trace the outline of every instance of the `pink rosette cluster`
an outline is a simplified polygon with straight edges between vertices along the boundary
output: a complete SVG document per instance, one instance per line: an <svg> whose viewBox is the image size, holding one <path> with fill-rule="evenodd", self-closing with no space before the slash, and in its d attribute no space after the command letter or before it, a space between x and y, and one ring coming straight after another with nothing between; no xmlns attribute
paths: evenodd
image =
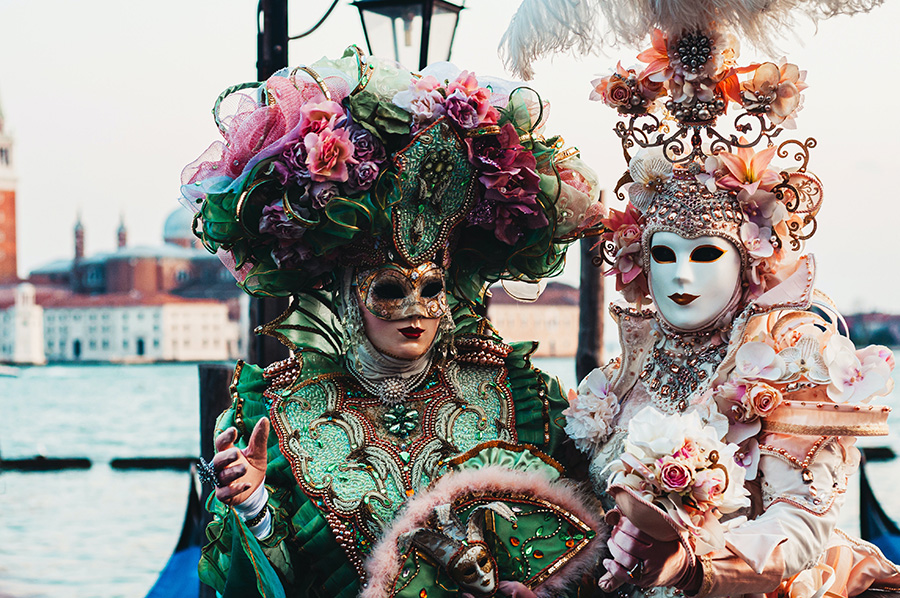
<svg viewBox="0 0 900 598"><path fill-rule="evenodd" d="M433 76L429 75L413 79L408 89L394 95L393 103L411 114L417 129L431 123L444 115L464 131L498 123L499 113L496 107L492 105L492 94L490 90L479 85L476 75L468 71L463 71L452 81L440 82Z"/></svg>
<svg viewBox="0 0 900 598"><path fill-rule="evenodd" d="M726 112L730 103L737 104L751 113L764 115L775 125L792 126L794 116L801 106L801 92L806 89L805 72L784 61L779 66L769 62L744 66L737 65L739 53L736 38L713 31L685 31L670 38L656 28L651 34L651 47L637 55L637 59L647 65L642 70L626 69L619 62L613 74L592 81L590 99L600 101L624 114L643 114L656 110L662 97L666 95L665 108L680 122L707 122ZM752 74L751 78L741 81L739 75Z"/></svg>
<svg viewBox="0 0 900 598"><path fill-rule="evenodd" d="M621 291L627 301L640 305L649 295L649 286L647 276L642 267L641 256L641 238L645 224L645 218L630 202L624 211L610 209L608 217L603 219L602 223L607 231L601 235L601 242L613 246L614 264L603 274L616 277L616 290Z"/></svg>
<svg viewBox="0 0 900 598"><path fill-rule="evenodd" d="M613 472L608 485L625 486L666 512L671 518L693 534L697 540L699 553L720 547L722 529L718 521L721 516L749 505L749 494L744 485L744 468L736 461L737 445L722 441L718 426L704 422L696 411L672 414L666 414L649 405L637 413L630 421L622 455L608 467Z"/></svg>
<svg viewBox="0 0 900 598"><path fill-rule="evenodd" d="M593 88L590 95L591 100L600 101L622 113L640 113L647 112L655 100L662 95L664 88L662 82L653 80L647 70L639 74L633 69L624 69L619 61L614 74L596 79L591 82Z"/></svg>
<svg viewBox="0 0 900 598"><path fill-rule="evenodd" d="M787 366L785 359L770 344L760 341L751 341L743 344L735 354L735 364L725 381L714 388L712 395L720 412L727 416L730 422L727 438L740 446L738 459L747 470L747 479L755 479L758 462L758 444L755 439L761 428L760 418L768 417L783 401L783 395L779 388L786 376Z"/></svg>
<svg viewBox="0 0 900 598"><path fill-rule="evenodd" d="M808 388L812 385L825 387L827 398L836 403L867 403L875 397L888 395L894 387L890 375L895 363L891 350L877 344L857 350L851 340L834 332L820 315L809 313L795 313L785 320L771 325L778 333L757 335L760 340L747 341L735 352L734 365L723 382L713 389L713 397L719 410L731 420L727 439L740 445L749 480L755 477L757 454L755 437L761 431L761 420L769 416L784 403L786 393ZM790 386L798 381L806 384Z"/></svg>

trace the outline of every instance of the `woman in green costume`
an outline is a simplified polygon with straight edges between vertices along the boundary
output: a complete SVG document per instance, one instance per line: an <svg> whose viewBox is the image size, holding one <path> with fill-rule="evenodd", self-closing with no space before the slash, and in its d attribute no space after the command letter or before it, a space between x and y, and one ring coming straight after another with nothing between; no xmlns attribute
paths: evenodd
<svg viewBox="0 0 900 598"><path fill-rule="evenodd" d="M249 294L292 296L290 310L264 328L292 348L291 358L264 368L238 363L233 384L234 404L219 419L215 458L206 470L218 487L207 506L215 515L200 565L201 579L226 596L493 596L561 596L597 559L599 523L579 494L558 479L565 471L556 459L563 436L557 422L566 404L557 382L530 365L534 343L505 344L482 314L486 286L499 280L535 281L560 271L565 249L598 215L596 180L573 151L562 151L562 140L541 135L547 108L533 91L440 64L416 74L349 49L342 58L278 73L265 82L234 86L221 95L213 112L225 140L214 144L183 172L183 195L196 214L195 230L209 250L219 253Z"/></svg>

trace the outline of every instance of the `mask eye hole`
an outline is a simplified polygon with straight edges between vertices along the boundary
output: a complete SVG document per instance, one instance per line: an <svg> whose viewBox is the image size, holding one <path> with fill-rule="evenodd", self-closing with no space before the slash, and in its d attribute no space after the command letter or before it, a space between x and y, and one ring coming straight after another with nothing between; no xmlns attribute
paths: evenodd
<svg viewBox="0 0 900 598"><path fill-rule="evenodd" d="M406 294L404 290L400 285L392 283L381 283L374 286L373 293L377 299L390 300L400 299L404 298Z"/></svg>
<svg viewBox="0 0 900 598"><path fill-rule="evenodd" d="M669 247L662 245L658 245L650 248L651 258L658 263L664 264L665 263L672 263L676 261L676 256L674 251Z"/></svg>
<svg viewBox="0 0 900 598"><path fill-rule="evenodd" d="M432 281L425 284L421 292L422 296L430 298L437 297L443 290L443 285L441 281Z"/></svg>
<svg viewBox="0 0 900 598"><path fill-rule="evenodd" d="M694 249L691 254L691 260L695 262L702 262L704 263L713 262L719 259L726 252L718 247L711 245L704 245Z"/></svg>

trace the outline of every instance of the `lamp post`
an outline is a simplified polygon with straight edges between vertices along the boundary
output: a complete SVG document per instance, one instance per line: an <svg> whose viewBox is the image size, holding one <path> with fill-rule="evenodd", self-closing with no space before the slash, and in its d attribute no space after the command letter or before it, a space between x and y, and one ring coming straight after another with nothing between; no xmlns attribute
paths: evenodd
<svg viewBox="0 0 900 598"><path fill-rule="evenodd" d="M449 60L460 12L464 7L445 0L357 0L352 3L359 11L364 33L370 54L392 58L403 65L412 66L418 60L418 69L422 69L432 60Z"/></svg>

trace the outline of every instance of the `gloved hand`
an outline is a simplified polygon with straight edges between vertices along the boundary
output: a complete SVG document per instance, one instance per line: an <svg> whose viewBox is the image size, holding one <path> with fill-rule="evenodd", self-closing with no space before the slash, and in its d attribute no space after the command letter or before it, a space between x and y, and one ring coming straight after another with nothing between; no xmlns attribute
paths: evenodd
<svg viewBox="0 0 900 598"><path fill-rule="evenodd" d="M519 582L513 581L501 581L498 586L500 595L509 597L510 598L537 598L535 594L528 588Z"/></svg>
<svg viewBox="0 0 900 598"><path fill-rule="evenodd" d="M614 526L607 544L614 559L605 559L603 563L608 572L599 580L598 584L605 592L610 592L624 583L629 583L642 587L675 587L690 593L699 589L702 576L702 570L694 554L687 549L683 543L677 540L667 542L654 539L642 531L618 511L614 510L607 513L607 522Z"/></svg>

